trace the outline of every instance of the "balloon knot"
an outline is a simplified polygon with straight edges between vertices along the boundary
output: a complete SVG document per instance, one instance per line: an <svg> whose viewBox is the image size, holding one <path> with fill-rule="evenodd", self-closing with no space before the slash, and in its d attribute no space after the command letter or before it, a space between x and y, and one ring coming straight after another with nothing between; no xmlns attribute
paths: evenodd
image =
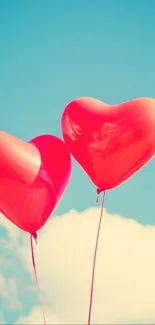
<svg viewBox="0 0 155 325"><path fill-rule="evenodd" d="M104 190L99 188L96 189L98 190L96 190L98 195L102 192L104 192Z"/></svg>
<svg viewBox="0 0 155 325"><path fill-rule="evenodd" d="M32 233L31 235L37 244L37 233Z"/></svg>

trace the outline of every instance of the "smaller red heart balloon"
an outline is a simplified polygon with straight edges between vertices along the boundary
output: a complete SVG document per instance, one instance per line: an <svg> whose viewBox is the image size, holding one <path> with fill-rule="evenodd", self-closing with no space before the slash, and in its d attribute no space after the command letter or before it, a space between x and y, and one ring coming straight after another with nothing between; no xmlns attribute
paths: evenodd
<svg viewBox="0 0 155 325"><path fill-rule="evenodd" d="M12 222L21 229L34 235L45 223L53 211L60 200L68 184L71 172L71 159L70 154L64 142L55 136L51 135L45 135L39 136L33 139L28 143L20 140L13 136L1 131L0 134L0 211Z"/></svg>
<svg viewBox="0 0 155 325"><path fill-rule="evenodd" d="M142 98L136 99L117 105L108 105L96 99L90 98L78 98L68 104L63 113L61 122L63 137L71 153L84 170L89 176L93 183L101 190L111 189L119 185L130 177L149 161L155 155L155 100L150 98Z"/></svg>

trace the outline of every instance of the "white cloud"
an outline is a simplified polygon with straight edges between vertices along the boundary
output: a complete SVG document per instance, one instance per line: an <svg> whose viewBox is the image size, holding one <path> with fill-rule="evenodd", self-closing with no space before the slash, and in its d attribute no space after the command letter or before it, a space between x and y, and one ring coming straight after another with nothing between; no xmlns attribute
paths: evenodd
<svg viewBox="0 0 155 325"><path fill-rule="evenodd" d="M92 315L92 324L107 324L114 323L127 324L131 322L133 324L155 324L155 227L145 226L139 224L135 221L126 219L116 215L109 215L105 210L102 225L97 258L94 295ZM92 208L80 213L72 211L62 216L55 217L48 222L38 237L38 244L36 248L36 259L42 294L46 308L46 317L48 323L67 324L86 324L87 320L92 264L96 235L100 212L100 208ZM32 272L28 241L21 242L19 234L18 236L20 243L18 249L20 256L23 260L28 271ZM28 319L21 316L17 323L33 323L37 324L42 323L40 307L36 306L32 311Z"/></svg>
<svg viewBox="0 0 155 325"><path fill-rule="evenodd" d="M17 285L18 283L18 279L14 278L10 278L12 277L6 279L1 273L0 275L0 296L1 302L3 299L3 304L4 304L6 309L13 310L17 310L21 308L22 307L20 302L18 298L18 289ZM0 316L1 318L1 314Z"/></svg>
<svg viewBox="0 0 155 325"><path fill-rule="evenodd" d="M4 318L2 313L0 311L0 324L3 325L4 325Z"/></svg>
<svg viewBox="0 0 155 325"><path fill-rule="evenodd" d="M7 229L11 238L14 239L12 238L17 238L20 234L20 229L17 227L5 217L4 217L2 213L0 213L0 226L1 226Z"/></svg>

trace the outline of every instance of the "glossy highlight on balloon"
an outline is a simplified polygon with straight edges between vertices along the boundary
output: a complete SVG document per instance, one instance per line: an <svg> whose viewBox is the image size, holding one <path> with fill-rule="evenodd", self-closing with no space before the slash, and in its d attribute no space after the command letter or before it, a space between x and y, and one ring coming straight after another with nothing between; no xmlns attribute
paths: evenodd
<svg viewBox="0 0 155 325"><path fill-rule="evenodd" d="M74 100L68 104L63 113L61 123L63 137L68 149L90 178L97 188L103 191L112 189L121 184L143 167L155 154L155 100L150 98L138 98L116 105L108 105L96 99L87 97L83 97Z"/></svg>
<svg viewBox="0 0 155 325"><path fill-rule="evenodd" d="M55 136L51 135L42 135L33 139L27 143L15 137L4 132L0 131L0 211L12 222L21 229L34 235L39 229L41 229L51 214L62 197L68 184L71 172L71 159L70 154L64 142Z"/></svg>

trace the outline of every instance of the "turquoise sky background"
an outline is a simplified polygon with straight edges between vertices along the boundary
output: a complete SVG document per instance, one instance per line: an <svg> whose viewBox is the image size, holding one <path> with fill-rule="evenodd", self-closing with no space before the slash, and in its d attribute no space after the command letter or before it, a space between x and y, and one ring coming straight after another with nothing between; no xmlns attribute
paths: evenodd
<svg viewBox="0 0 155 325"><path fill-rule="evenodd" d="M137 97L155 97L155 8L155 2L151 0L132 0L128 1L120 0L95 1L87 0L28 0L24 1L18 0L0 0L0 129L15 135L26 141L40 134L49 133L61 137L60 122L61 115L67 103L76 97L85 96L95 97L108 103L115 104ZM155 191L155 159L148 164L138 174L117 189L107 193L105 205L109 212L121 214L127 218L133 218L144 224L155 224L155 207L154 203ZM87 177L74 161L71 181L64 197L54 214L62 214L71 209L82 210L95 205L96 195L95 189ZM6 322L14 322L18 314L14 312L8 314L6 306L3 305ZM4 264L1 270L7 276L18 276L16 269L11 270ZM5 254L7 260L12 261L8 251L0 248L1 255ZM29 304L25 304L25 312L31 307L30 299ZM22 295L20 300L25 302L26 296ZM24 276L21 265L20 277ZM3 233L4 239L8 235ZM35 294L30 297L36 299ZM2 299L0 305L1 310Z"/></svg>

